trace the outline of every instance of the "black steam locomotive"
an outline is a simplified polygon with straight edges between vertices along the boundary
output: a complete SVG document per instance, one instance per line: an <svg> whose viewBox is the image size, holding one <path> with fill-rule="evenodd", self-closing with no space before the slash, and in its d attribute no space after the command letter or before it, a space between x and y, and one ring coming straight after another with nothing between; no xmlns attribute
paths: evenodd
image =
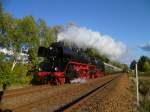
<svg viewBox="0 0 150 112"><path fill-rule="evenodd" d="M65 46L64 44L60 42L55 42L57 43L54 43L47 48L43 47L39 47L38 54L39 57L43 57L45 59L39 65L39 71L34 73L34 75L39 82L44 83L51 83L59 85L62 84L70 82L72 80L79 78L83 79L96 78L104 75L104 63L100 61L93 57L88 56L79 49L74 47L70 48Z"/></svg>

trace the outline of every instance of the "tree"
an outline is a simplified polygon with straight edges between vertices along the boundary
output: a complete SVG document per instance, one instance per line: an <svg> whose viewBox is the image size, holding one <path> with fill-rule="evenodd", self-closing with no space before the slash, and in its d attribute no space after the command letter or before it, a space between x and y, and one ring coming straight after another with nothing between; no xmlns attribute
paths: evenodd
<svg viewBox="0 0 150 112"><path fill-rule="evenodd" d="M146 56L141 56L138 62L138 67L139 71L145 72L144 71L144 63L146 62L150 63L150 59Z"/></svg>
<svg viewBox="0 0 150 112"><path fill-rule="evenodd" d="M105 56L98 53L97 52L95 49L89 48L84 51L87 55L95 57L100 61L103 61L107 63L111 61Z"/></svg>
<svg viewBox="0 0 150 112"><path fill-rule="evenodd" d="M34 64L34 66L38 64L38 59L37 54L34 50L34 48L30 48L28 52L29 56L29 61L30 61L33 66Z"/></svg>
<svg viewBox="0 0 150 112"><path fill-rule="evenodd" d="M15 20L11 15L7 13L4 13L0 15L1 16L0 25L0 40L1 40L0 44L4 47L10 50L10 48L13 53L14 60L16 60L17 54L17 52L20 47L21 43L21 39L19 37L18 39L17 30L17 25ZM16 62L14 61L12 67L12 71L13 69L13 68Z"/></svg>
<svg viewBox="0 0 150 112"><path fill-rule="evenodd" d="M24 42L24 44L28 44L26 45L30 47L28 48L37 48L39 45L38 30L36 23L33 17L31 16L26 16L21 20L19 22L19 30L21 33L22 38Z"/></svg>
<svg viewBox="0 0 150 112"><path fill-rule="evenodd" d="M135 69L136 62L137 61L133 60L130 65L130 69L133 70Z"/></svg>
<svg viewBox="0 0 150 112"><path fill-rule="evenodd" d="M3 62L5 58L4 54L0 53L0 63L2 60Z"/></svg>
<svg viewBox="0 0 150 112"><path fill-rule="evenodd" d="M39 19L37 24L39 31L38 35L39 35L40 46L50 47L49 46L50 44L54 42L56 37L54 36L54 32L51 31L53 30L49 28L46 24L44 20L40 19Z"/></svg>
<svg viewBox="0 0 150 112"><path fill-rule="evenodd" d="M4 13L0 15L1 16L0 19L1 17L0 22L0 36L1 34L0 38L1 42L0 40L0 44L8 48L9 47L11 46L11 38L9 36L11 33L11 31L13 27L13 19L11 15L7 13Z"/></svg>
<svg viewBox="0 0 150 112"><path fill-rule="evenodd" d="M1 62L0 67L0 85L2 85L4 90L5 90L7 85L10 85L13 79L12 75L13 76L11 69L11 67L9 63Z"/></svg>
<svg viewBox="0 0 150 112"><path fill-rule="evenodd" d="M38 33L39 31L35 21L33 17L31 16L27 16L25 17L21 20L19 20L18 28L19 28L20 35L23 41L22 45L26 45L28 48L30 52L29 54L29 57L31 57L30 55L33 54L34 54L35 58L32 58L33 61L31 61L36 63L38 63L34 61L37 61L37 52L39 45L39 40ZM35 63L31 63L33 64Z"/></svg>
<svg viewBox="0 0 150 112"><path fill-rule="evenodd" d="M149 62L146 61L144 64L143 69L144 72L150 71L150 66Z"/></svg>

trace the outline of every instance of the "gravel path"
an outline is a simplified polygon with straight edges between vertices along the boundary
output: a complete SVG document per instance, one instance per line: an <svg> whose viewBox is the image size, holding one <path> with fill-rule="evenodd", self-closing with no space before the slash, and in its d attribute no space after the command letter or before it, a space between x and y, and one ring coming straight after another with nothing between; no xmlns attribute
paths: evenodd
<svg viewBox="0 0 150 112"><path fill-rule="evenodd" d="M122 75L121 77L116 80L118 81L113 81L113 83L109 86L108 86L102 90L98 91L90 97L85 100L81 103L75 107L69 110L69 112L71 111L74 112L133 112L133 103L134 99L130 89L131 83L127 75Z"/></svg>

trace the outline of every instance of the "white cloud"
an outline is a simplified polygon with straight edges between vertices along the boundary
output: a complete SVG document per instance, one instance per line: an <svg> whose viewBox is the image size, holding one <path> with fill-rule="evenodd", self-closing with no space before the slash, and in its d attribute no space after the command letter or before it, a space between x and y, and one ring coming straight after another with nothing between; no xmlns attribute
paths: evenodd
<svg viewBox="0 0 150 112"><path fill-rule="evenodd" d="M58 41L63 41L76 44L78 47L85 48L92 48L96 49L99 53L106 55L113 60L117 60L119 59L127 53L127 47L122 42L114 40L111 36L106 35L102 35L101 33L94 31L91 30L84 27L79 27L71 25L72 26L69 26L63 31L58 34Z"/></svg>
<svg viewBox="0 0 150 112"><path fill-rule="evenodd" d="M149 42L145 44L140 46L141 49L145 51L150 51L150 40Z"/></svg>

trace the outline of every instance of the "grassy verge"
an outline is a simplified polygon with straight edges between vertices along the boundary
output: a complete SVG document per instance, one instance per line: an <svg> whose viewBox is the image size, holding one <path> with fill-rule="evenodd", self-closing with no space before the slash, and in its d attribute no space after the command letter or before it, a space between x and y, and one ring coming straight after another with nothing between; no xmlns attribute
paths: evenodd
<svg viewBox="0 0 150 112"><path fill-rule="evenodd" d="M145 76L150 77L150 71L146 72L139 72L139 76Z"/></svg>
<svg viewBox="0 0 150 112"><path fill-rule="evenodd" d="M150 75L146 73L141 73L144 74L145 75L141 75L141 74L140 72L139 74L139 86L140 100L140 106L136 109L135 110L135 112L150 112L150 77L149 77ZM135 75L133 72L129 74L129 76L133 84L132 91L132 92L135 97L135 106L136 108L136 84Z"/></svg>
<svg viewBox="0 0 150 112"><path fill-rule="evenodd" d="M150 112L150 78L149 80L141 79L139 81L139 86L140 100L140 106L138 110L140 111L138 112Z"/></svg>

